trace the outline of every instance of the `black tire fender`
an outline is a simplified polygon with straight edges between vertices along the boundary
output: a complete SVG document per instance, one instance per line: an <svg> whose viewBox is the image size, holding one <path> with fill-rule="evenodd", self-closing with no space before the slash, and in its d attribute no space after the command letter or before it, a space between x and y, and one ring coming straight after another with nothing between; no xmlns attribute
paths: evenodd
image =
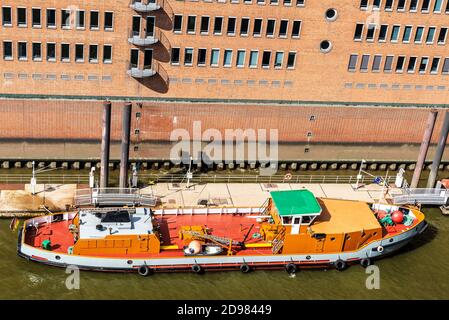
<svg viewBox="0 0 449 320"><path fill-rule="evenodd" d="M145 277L149 275L150 273L150 269L145 265L141 265L138 269L138 274Z"/></svg>
<svg viewBox="0 0 449 320"><path fill-rule="evenodd" d="M296 264L292 263L288 263L290 264L285 265L285 270L289 273L291 274L296 273L297 269L297 268Z"/></svg>
<svg viewBox="0 0 449 320"><path fill-rule="evenodd" d="M363 268L366 268L372 264L372 262L370 258L364 258L360 260L360 263Z"/></svg>
<svg viewBox="0 0 449 320"><path fill-rule="evenodd" d="M244 263L240 265L240 271L243 273L247 273L251 271L251 267L248 264Z"/></svg>
<svg viewBox="0 0 449 320"><path fill-rule="evenodd" d="M335 268L340 271L344 270L345 269L347 265L345 261L340 259L339 259L334 262L334 264Z"/></svg>

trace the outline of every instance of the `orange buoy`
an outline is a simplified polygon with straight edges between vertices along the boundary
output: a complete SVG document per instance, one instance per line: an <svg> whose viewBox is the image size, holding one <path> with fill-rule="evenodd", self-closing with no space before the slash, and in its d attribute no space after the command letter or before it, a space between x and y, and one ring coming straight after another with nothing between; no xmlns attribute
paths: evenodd
<svg viewBox="0 0 449 320"><path fill-rule="evenodd" d="M404 216L402 212L398 210L399 211L394 211L391 216L392 220L395 224L401 224L403 222L404 218Z"/></svg>
<svg viewBox="0 0 449 320"><path fill-rule="evenodd" d="M188 246L188 247L191 253L196 254L200 253L202 247L201 242L200 242L196 240L192 240Z"/></svg>

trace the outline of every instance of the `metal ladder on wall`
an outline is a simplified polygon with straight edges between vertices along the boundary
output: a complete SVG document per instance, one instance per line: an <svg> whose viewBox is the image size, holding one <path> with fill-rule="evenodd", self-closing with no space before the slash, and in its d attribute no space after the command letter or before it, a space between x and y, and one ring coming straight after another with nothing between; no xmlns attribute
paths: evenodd
<svg viewBox="0 0 449 320"><path fill-rule="evenodd" d="M282 248L284 244L285 229L282 229L282 231L278 233L272 242L273 246L272 247L272 253L275 254L279 253Z"/></svg>

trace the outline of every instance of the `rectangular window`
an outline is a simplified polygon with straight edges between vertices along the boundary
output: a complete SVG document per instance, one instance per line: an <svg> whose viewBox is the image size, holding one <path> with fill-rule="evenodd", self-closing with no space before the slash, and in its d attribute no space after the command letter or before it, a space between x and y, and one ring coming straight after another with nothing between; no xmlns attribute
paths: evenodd
<svg viewBox="0 0 449 320"><path fill-rule="evenodd" d="M89 46L89 62L92 63L98 63L98 45L94 44L90 45Z"/></svg>
<svg viewBox="0 0 449 320"><path fill-rule="evenodd" d="M189 66L191 66L193 63L193 48L185 48L184 57L184 65Z"/></svg>
<svg viewBox="0 0 449 320"><path fill-rule="evenodd" d="M449 0L446 5L445 13L448 14L449 14Z"/></svg>
<svg viewBox="0 0 449 320"><path fill-rule="evenodd" d="M174 18L174 32L177 33L181 33L182 31L182 26L183 16L181 15L175 15Z"/></svg>
<svg viewBox="0 0 449 320"><path fill-rule="evenodd" d="M252 68L256 68L258 64L258 51L253 50L250 52L249 67Z"/></svg>
<svg viewBox="0 0 449 320"><path fill-rule="evenodd" d="M415 12L417 11L418 1L419 0L410 0L410 4L409 8L410 12Z"/></svg>
<svg viewBox="0 0 449 320"><path fill-rule="evenodd" d="M47 61L56 61L56 44L54 43L47 43Z"/></svg>
<svg viewBox="0 0 449 320"><path fill-rule="evenodd" d="M279 37L281 38L285 38L287 37L288 27L288 20L281 20L280 24L279 33Z"/></svg>
<svg viewBox="0 0 449 320"><path fill-rule="evenodd" d="M111 12L105 12L104 15L104 30L107 31L112 31L113 29L113 13Z"/></svg>
<svg viewBox="0 0 449 320"><path fill-rule="evenodd" d="M276 52L275 56L274 67L278 69L281 68L282 68L284 53L285 52Z"/></svg>
<svg viewBox="0 0 449 320"><path fill-rule="evenodd" d="M109 64L107 63L112 63L112 45L104 45L103 48L103 63Z"/></svg>
<svg viewBox="0 0 449 320"><path fill-rule="evenodd" d="M368 0L361 0L360 3L360 9L365 10L368 8Z"/></svg>
<svg viewBox="0 0 449 320"><path fill-rule="evenodd" d="M275 21L277 20L272 19L268 19L267 23L266 34L267 37L272 37L274 36L275 26Z"/></svg>
<svg viewBox="0 0 449 320"><path fill-rule="evenodd" d="M191 33L195 33L196 21L196 16L188 16L187 27L187 32L193 34Z"/></svg>
<svg viewBox="0 0 449 320"><path fill-rule="evenodd" d="M422 0L422 4L421 11L424 12L429 12L430 2L430 0Z"/></svg>
<svg viewBox="0 0 449 320"><path fill-rule="evenodd" d="M291 6L292 0L283 0L283 4L286 6Z"/></svg>
<svg viewBox="0 0 449 320"><path fill-rule="evenodd" d="M271 51L263 51L262 60L262 67L265 68L269 68L271 59Z"/></svg>
<svg viewBox="0 0 449 320"><path fill-rule="evenodd" d="M69 44L61 44L61 61L64 62L69 62L70 60L70 48Z"/></svg>
<svg viewBox="0 0 449 320"><path fill-rule="evenodd" d="M70 10L62 9L61 12L61 27L66 29L70 28Z"/></svg>
<svg viewBox="0 0 449 320"><path fill-rule="evenodd" d="M360 71L365 72L369 71L368 70L369 58L371 57L368 55L362 55L361 63L360 67Z"/></svg>
<svg viewBox="0 0 449 320"><path fill-rule="evenodd" d="M296 0L296 6L304 6L304 4L305 0Z"/></svg>
<svg viewBox="0 0 449 320"><path fill-rule="evenodd" d="M139 49L131 49L130 56L130 62L131 68L137 68L139 63Z"/></svg>
<svg viewBox="0 0 449 320"><path fill-rule="evenodd" d="M42 61L42 56L41 43L33 43L32 46L32 59L35 61Z"/></svg>
<svg viewBox="0 0 449 320"><path fill-rule="evenodd" d="M417 27L414 41L416 42L414 43L421 43L422 41L422 39L424 31L424 27Z"/></svg>
<svg viewBox="0 0 449 320"><path fill-rule="evenodd" d="M254 21L253 34L253 36L261 36L262 24L262 19L258 18L257 17Z"/></svg>
<svg viewBox="0 0 449 320"><path fill-rule="evenodd" d="M438 38L438 44L445 44L447 35L447 32L448 28L442 27L440 30L440 32Z"/></svg>
<svg viewBox="0 0 449 320"><path fill-rule="evenodd" d="M175 47L177 48L172 48L171 61L172 64L179 64L180 60L180 48L179 48Z"/></svg>
<svg viewBox="0 0 449 320"><path fill-rule="evenodd" d="M354 36L354 40L358 41L362 40L363 31L364 27L364 24L362 23L357 23L356 26Z"/></svg>
<svg viewBox="0 0 449 320"><path fill-rule="evenodd" d="M421 60L419 67L419 73L425 73L426 71L429 59L428 57L422 57Z"/></svg>
<svg viewBox="0 0 449 320"><path fill-rule="evenodd" d="M296 52L289 52L287 62L287 68L289 69L293 69L295 67L296 59Z"/></svg>
<svg viewBox="0 0 449 320"><path fill-rule="evenodd" d="M374 41L374 37L376 26L375 24L370 24L368 27L366 39L368 41Z"/></svg>
<svg viewBox="0 0 449 320"><path fill-rule="evenodd" d="M388 11L392 11L393 4L393 0L386 0L385 5L385 10Z"/></svg>
<svg viewBox="0 0 449 320"><path fill-rule="evenodd" d="M27 17L26 8L17 8L17 22L19 27L26 27L27 25Z"/></svg>
<svg viewBox="0 0 449 320"><path fill-rule="evenodd" d="M220 35L222 34L223 18L224 17L215 17L214 24L214 34L216 35Z"/></svg>
<svg viewBox="0 0 449 320"><path fill-rule="evenodd" d="M449 74L449 58L445 58L442 70L443 75L444 74Z"/></svg>
<svg viewBox="0 0 449 320"><path fill-rule="evenodd" d="M248 36L249 32L249 27L250 19L248 18L243 18L241 19L240 30L240 35L243 36Z"/></svg>
<svg viewBox="0 0 449 320"><path fill-rule="evenodd" d="M437 28L433 27L429 27L426 39L426 43L428 44L432 44L434 40L435 30Z"/></svg>
<svg viewBox="0 0 449 320"><path fill-rule="evenodd" d="M41 26L41 9L39 8L32 8L32 27L35 27L40 28Z"/></svg>
<svg viewBox="0 0 449 320"><path fill-rule="evenodd" d="M300 37L301 21L297 20L295 20L294 22L293 20L292 34L292 38L298 38Z"/></svg>
<svg viewBox="0 0 449 320"><path fill-rule="evenodd" d="M372 70L374 72L378 72L380 71L382 56L380 55L376 55L373 57L373 61Z"/></svg>
<svg viewBox="0 0 449 320"><path fill-rule="evenodd" d="M440 13L442 8L443 0L435 0L434 8L433 11L437 13Z"/></svg>
<svg viewBox="0 0 449 320"><path fill-rule="evenodd" d="M56 28L56 10L54 9L47 9L46 12L46 22L47 28Z"/></svg>
<svg viewBox="0 0 449 320"><path fill-rule="evenodd" d="M227 33L229 35L235 35L236 29L236 18L234 17L230 17L228 18Z"/></svg>
<svg viewBox="0 0 449 320"><path fill-rule="evenodd" d="M220 49L213 49L211 50L211 54L210 65L213 66L218 66L219 62Z"/></svg>
<svg viewBox="0 0 449 320"><path fill-rule="evenodd" d="M405 57L403 56L399 56L397 60L396 67L395 71L398 73L399 73L403 72L403 70L405 62Z"/></svg>
<svg viewBox="0 0 449 320"><path fill-rule="evenodd" d="M2 25L5 26L12 26L12 9L9 7L2 7Z"/></svg>
<svg viewBox="0 0 449 320"><path fill-rule="evenodd" d="M410 38L412 30L412 26L407 26L404 28L403 39L402 37L402 42L407 43L410 41Z"/></svg>
<svg viewBox="0 0 449 320"><path fill-rule="evenodd" d="M84 62L84 45L82 44L76 44L75 47L75 62L80 62L78 63Z"/></svg>
<svg viewBox="0 0 449 320"><path fill-rule="evenodd" d="M84 29L85 27L85 11L83 10L77 10L76 13L76 28L79 29Z"/></svg>
<svg viewBox="0 0 449 320"><path fill-rule="evenodd" d="M380 42L385 42L386 40L388 29L388 25L381 25L380 28L378 40Z"/></svg>
<svg viewBox="0 0 449 320"><path fill-rule="evenodd" d="M358 56L357 54L352 54L351 56L350 54L348 65L348 71L352 71L352 72L356 70L356 67Z"/></svg>
<svg viewBox="0 0 449 320"><path fill-rule="evenodd" d="M392 29L392 32L390 41L393 42L397 42L398 40L400 30L400 26L394 25Z"/></svg>
<svg viewBox="0 0 449 320"><path fill-rule="evenodd" d="M198 52L197 65L200 66L205 66L206 62L206 49L202 48L200 48L199 50L198 48Z"/></svg>
<svg viewBox="0 0 449 320"><path fill-rule="evenodd" d="M223 66L226 67L231 67L232 61L232 50L226 49L224 52L224 57Z"/></svg>
<svg viewBox="0 0 449 320"><path fill-rule="evenodd" d="M407 70L408 73L414 73L417 59L417 57L410 57L409 60Z"/></svg>
<svg viewBox="0 0 449 320"><path fill-rule="evenodd" d="M379 10L381 5L381 0L373 0L373 10Z"/></svg>
<svg viewBox="0 0 449 320"><path fill-rule="evenodd" d="M97 11L90 11L90 29L93 30L99 30L99 12Z"/></svg>
<svg viewBox="0 0 449 320"><path fill-rule="evenodd" d="M398 0L398 11L405 11L405 7L406 1L404 0Z"/></svg>
<svg viewBox="0 0 449 320"><path fill-rule="evenodd" d="M434 57L432 61L430 73L433 74L437 74L438 72L439 67L440 59L439 57Z"/></svg>
<svg viewBox="0 0 449 320"><path fill-rule="evenodd" d="M209 24L210 18L207 16L202 16L201 19L201 27L200 32L203 34L207 34L209 31Z"/></svg>
<svg viewBox="0 0 449 320"><path fill-rule="evenodd" d="M18 59L21 60L27 60L27 43L25 42L18 42Z"/></svg>
<svg viewBox="0 0 449 320"><path fill-rule="evenodd" d="M395 57L391 56L386 56L384 68L384 72L391 72L392 70L393 58Z"/></svg>
<svg viewBox="0 0 449 320"><path fill-rule="evenodd" d="M236 66L240 68L244 67L245 61L245 50L238 50L237 53Z"/></svg>
<svg viewBox="0 0 449 320"><path fill-rule="evenodd" d="M12 42L10 41L4 41L3 44L3 59L6 60L11 60L13 59Z"/></svg>

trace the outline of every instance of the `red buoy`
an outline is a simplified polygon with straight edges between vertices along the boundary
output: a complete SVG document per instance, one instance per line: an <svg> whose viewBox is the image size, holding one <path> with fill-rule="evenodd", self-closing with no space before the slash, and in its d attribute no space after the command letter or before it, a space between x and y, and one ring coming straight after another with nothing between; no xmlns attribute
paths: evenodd
<svg viewBox="0 0 449 320"><path fill-rule="evenodd" d="M380 220L384 218L387 214L385 211L381 210L380 209L377 213L377 218Z"/></svg>
<svg viewBox="0 0 449 320"><path fill-rule="evenodd" d="M401 224L403 221L404 220L404 216L402 212L400 211L394 211L391 216L392 220L395 224Z"/></svg>

